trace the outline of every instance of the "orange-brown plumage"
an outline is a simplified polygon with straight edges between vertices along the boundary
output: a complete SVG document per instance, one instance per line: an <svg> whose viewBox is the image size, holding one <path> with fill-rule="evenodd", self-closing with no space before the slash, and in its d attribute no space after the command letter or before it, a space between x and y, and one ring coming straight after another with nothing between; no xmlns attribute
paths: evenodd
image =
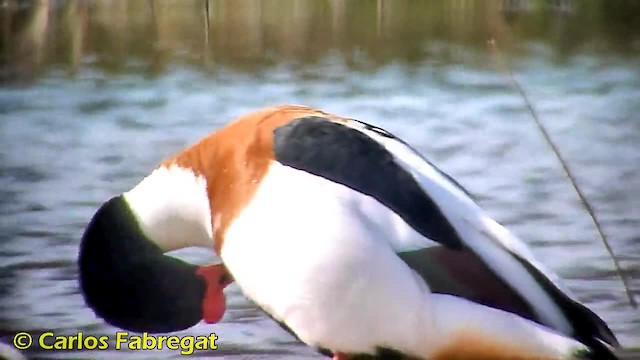
<svg viewBox="0 0 640 360"><path fill-rule="evenodd" d="M524 349L507 346L492 339L487 338L469 331L458 333L447 345L444 346L429 358L431 360L550 360L557 359L554 357L542 356L536 355Z"/></svg>
<svg viewBox="0 0 640 360"><path fill-rule="evenodd" d="M274 159L273 146L273 131L278 127L298 118L308 116L317 116L335 120L342 120L338 116L305 106L291 105L283 105L263 109L243 116L217 131L212 133L197 143L163 162L163 166L176 164L184 168L188 168L198 175L203 175L207 180L207 190L210 202L212 223L216 252L220 253L226 230L238 213L251 199L259 183L267 171L269 163Z"/></svg>

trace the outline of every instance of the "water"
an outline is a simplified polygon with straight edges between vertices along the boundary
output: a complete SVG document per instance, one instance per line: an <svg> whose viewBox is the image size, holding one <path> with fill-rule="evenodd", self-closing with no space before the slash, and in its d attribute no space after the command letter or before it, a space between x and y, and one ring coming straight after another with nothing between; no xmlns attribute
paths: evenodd
<svg viewBox="0 0 640 360"><path fill-rule="evenodd" d="M538 259L559 274L576 296L608 322L625 346L640 346L640 315L630 308L611 263L575 193L486 42L494 38L575 173L582 188L595 207L637 297L640 292L640 69L640 5L636 2L509 1L453 2L370 1L353 3L341 1L210 2L208 18L204 1L125 1L73 2L45 1L35 4L0 0L1 31L0 100L0 337L8 344L17 331L111 335L118 331L95 317L79 295L75 263L79 240L91 215L104 200L132 187L163 159L245 112L274 104L299 102L380 125L407 140L471 191L483 208L530 244ZM229 309L220 325L200 324L180 334L202 335L214 332L219 336L217 352L196 352L197 356L225 355L231 358L312 358L318 356L281 330L232 286L227 290ZM35 347L27 354L34 357L121 358L123 351L51 353ZM201 264L212 259L206 251L184 250L175 255ZM127 357L156 358L159 352L128 352ZM162 356L179 357L178 351L161 351Z"/></svg>

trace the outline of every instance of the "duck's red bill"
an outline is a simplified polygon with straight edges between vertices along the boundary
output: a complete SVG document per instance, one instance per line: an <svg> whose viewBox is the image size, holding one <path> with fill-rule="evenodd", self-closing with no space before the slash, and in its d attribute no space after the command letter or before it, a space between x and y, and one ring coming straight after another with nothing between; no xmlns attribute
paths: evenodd
<svg viewBox="0 0 640 360"><path fill-rule="evenodd" d="M196 271L196 273L204 278L207 284L205 294L202 301L202 312L203 320L208 323L216 323L220 321L226 310L226 301L223 289L232 282L231 276L222 264L218 264L199 267Z"/></svg>

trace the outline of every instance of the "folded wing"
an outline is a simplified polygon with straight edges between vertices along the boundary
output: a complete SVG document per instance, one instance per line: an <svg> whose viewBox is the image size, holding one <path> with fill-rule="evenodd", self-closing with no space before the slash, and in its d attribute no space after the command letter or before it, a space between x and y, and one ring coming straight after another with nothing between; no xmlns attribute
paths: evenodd
<svg viewBox="0 0 640 360"><path fill-rule="evenodd" d="M355 120L338 120L315 116L309 116L292 121L274 130L274 155L280 163L330 180L372 197L396 213L412 228L439 245L425 247L425 241L419 244L395 243L389 239L398 256L425 280L432 292L453 295L488 306L511 312L570 336L592 347L602 346L601 341L617 347L618 342L605 323L595 314L575 300L559 283L555 275L536 262L524 244L506 229L486 215L476 204L465 189L449 176L437 168L404 142L383 129Z"/></svg>

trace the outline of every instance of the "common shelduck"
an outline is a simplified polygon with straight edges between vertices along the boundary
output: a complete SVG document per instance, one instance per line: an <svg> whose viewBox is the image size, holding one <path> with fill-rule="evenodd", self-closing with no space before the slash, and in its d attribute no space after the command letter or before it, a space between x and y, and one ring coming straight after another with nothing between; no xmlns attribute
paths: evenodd
<svg viewBox="0 0 640 360"><path fill-rule="evenodd" d="M264 109L242 117L167 160L132 189L106 202L95 214L83 235L79 258L81 288L87 304L110 324L135 331L166 332L187 328L202 320L218 322L226 309L223 288L234 280L244 294L303 342L338 360L364 356L416 359L615 359L611 349L620 345L604 321L570 295L558 282L556 277L537 263L523 243L505 228L487 216L460 184L436 167L399 138L379 127L304 106L288 105ZM163 253L190 246L214 248L224 263L198 268Z"/></svg>

